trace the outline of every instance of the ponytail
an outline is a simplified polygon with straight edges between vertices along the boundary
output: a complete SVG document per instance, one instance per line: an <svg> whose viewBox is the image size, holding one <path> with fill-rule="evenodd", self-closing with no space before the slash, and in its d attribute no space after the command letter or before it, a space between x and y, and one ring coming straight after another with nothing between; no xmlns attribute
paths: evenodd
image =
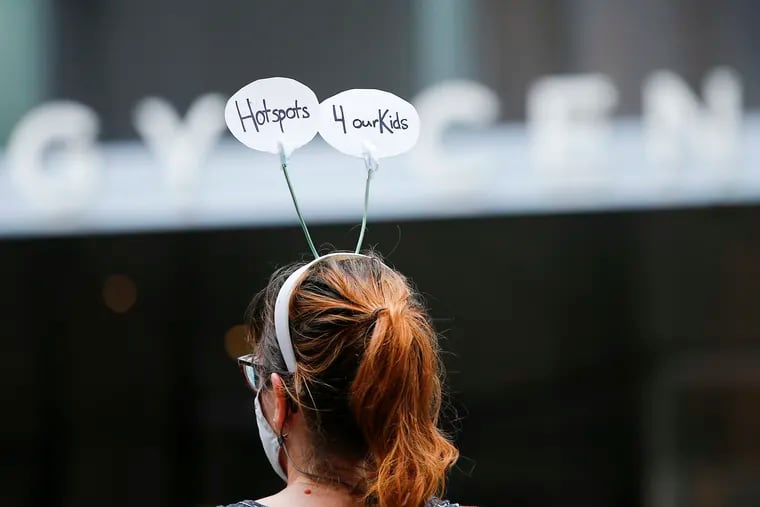
<svg viewBox="0 0 760 507"><path fill-rule="evenodd" d="M406 301L397 305L382 308L375 312L376 320L350 391L350 403L355 419L368 447L366 499L382 507L422 507L434 496L441 494L445 486L445 475L458 457L458 451L437 427L439 410L441 405L441 376L436 336L422 309Z"/></svg>
<svg viewBox="0 0 760 507"><path fill-rule="evenodd" d="M303 416L310 437L311 455L305 465L313 477L334 478L341 484L351 484L351 494L364 496L365 503L374 507L421 507L444 492L446 474L458 457L458 451L438 427L442 390L442 375L437 338L426 311L403 275L385 265L377 256L329 258L314 265L295 289L290 304L290 333L298 367L294 373L283 378L287 392ZM265 371L284 371L285 367L273 323L273 309L284 279L298 267L294 266L275 275L263 297L256 299L251 314L251 331Z"/></svg>

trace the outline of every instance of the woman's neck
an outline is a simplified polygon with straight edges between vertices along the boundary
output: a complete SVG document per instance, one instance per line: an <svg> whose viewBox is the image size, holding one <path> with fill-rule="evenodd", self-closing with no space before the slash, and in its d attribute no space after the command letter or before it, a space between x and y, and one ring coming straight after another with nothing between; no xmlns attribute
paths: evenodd
<svg viewBox="0 0 760 507"><path fill-rule="evenodd" d="M364 505L362 497L352 496L348 489L339 485L326 484L314 481L304 476L299 476L292 479L289 478L287 486L275 495L258 501L269 507L289 506L302 507L359 507Z"/></svg>

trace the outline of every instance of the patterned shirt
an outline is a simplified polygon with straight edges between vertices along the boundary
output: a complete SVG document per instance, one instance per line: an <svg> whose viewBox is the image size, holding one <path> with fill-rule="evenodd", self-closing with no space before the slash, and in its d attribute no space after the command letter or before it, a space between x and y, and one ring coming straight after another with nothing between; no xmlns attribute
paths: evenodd
<svg viewBox="0 0 760 507"><path fill-rule="evenodd" d="M459 503L452 503L447 500L441 500L434 498L429 501L426 507L459 507ZM228 507L267 507L260 503L250 500L243 500L243 501L225 506ZM224 506L218 506L221 507L226 507Z"/></svg>

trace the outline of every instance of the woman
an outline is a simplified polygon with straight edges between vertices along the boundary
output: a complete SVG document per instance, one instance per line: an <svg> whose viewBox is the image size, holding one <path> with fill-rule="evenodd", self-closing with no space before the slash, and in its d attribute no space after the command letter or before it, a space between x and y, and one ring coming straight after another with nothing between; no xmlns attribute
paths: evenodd
<svg viewBox="0 0 760 507"><path fill-rule="evenodd" d="M437 339L424 306L403 275L385 265L377 255L337 253L323 256L303 266L291 266L274 273L267 287L254 298L247 310L254 353L239 360L248 381L256 395L254 403L261 440L272 467L288 484L279 492L263 499L233 504L237 506L346 506L413 507L458 505L436 499L444 490L446 474L459 456L457 450L437 426L441 404L442 374Z"/></svg>

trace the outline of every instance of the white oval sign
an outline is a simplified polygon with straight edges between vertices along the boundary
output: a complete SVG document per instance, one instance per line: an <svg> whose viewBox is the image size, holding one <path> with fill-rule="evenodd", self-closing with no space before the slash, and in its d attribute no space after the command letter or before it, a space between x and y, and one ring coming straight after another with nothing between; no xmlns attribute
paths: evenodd
<svg viewBox="0 0 760 507"><path fill-rule="evenodd" d="M340 93L323 101L320 105L320 135L332 146L343 153L363 158L370 151L375 158L388 157L406 152L416 144L420 129L420 120L415 108L408 102L391 93L373 89L352 89Z"/></svg>
<svg viewBox="0 0 760 507"><path fill-rule="evenodd" d="M288 153L308 143L315 136L319 126L319 102L313 91L302 83L289 78L274 77L254 81L237 91L228 101L225 108L225 120L228 128L237 139L250 148L271 153L279 153L280 142Z"/></svg>

